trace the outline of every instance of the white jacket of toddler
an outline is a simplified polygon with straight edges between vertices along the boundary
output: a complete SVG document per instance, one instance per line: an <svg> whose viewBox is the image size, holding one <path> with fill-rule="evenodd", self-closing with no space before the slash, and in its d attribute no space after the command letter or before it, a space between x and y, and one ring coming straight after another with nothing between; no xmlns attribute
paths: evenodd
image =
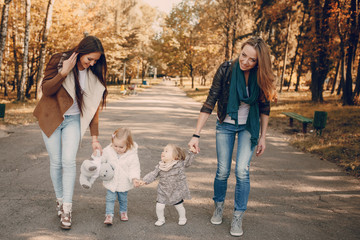
<svg viewBox="0 0 360 240"><path fill-rule="evenodd" d="M124 192L129 190L134 187L132 181L134 179L140 179L140 165L138 155L138 146L134 141L134 146L123 154L119 154L112 148L111 144L103 149L102 162L106 161L110 163L114 168L114 178L108 181L102 181L105 188L113 192Z"/></svg>

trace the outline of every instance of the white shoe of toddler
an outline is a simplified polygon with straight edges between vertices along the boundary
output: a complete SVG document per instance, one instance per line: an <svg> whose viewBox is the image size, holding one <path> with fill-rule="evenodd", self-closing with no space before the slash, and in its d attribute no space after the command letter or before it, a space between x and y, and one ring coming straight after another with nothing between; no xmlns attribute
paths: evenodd
<svg viewBox="0 0 360 240"><path fill-rule="evenodd" d="M181 225L182 226L186 224L187 223L187 219L185 218L179 218L178 225Z"/></svg>
<svg viewBox="0 0 360 240"><path fill-rule="evenodd" d="M165 224L165 219L158 219L155 223L156 226L161 226Z"/></svg>

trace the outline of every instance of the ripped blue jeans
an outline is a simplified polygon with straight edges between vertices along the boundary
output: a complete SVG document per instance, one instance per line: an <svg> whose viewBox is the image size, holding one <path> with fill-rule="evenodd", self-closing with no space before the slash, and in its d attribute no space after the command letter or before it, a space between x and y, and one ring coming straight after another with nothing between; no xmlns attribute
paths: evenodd
<svg viewBox="0 0 360 240"><path fill-rule="evenodd" d="M238 136L235 170L236 183L235 192L234 211L245 211L247 208L247 204L250 191L250 184L249 169L250 163L255 147L251 147L250 134L245 128L245 125L237 125L226 123L221 123L217 122L216 127L216 142L217 160L218 162L216 175L214 183L214 195L213 200L216 202L223 202L225 199L227 188L227 182L230 175L232 157L236 135Z"/></svg>

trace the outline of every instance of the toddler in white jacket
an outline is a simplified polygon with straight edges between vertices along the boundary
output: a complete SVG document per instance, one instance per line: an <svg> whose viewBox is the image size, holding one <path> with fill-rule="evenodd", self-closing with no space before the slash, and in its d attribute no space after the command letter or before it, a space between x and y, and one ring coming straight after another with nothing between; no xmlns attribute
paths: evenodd
<svg viewBox="0 0 360 240"><path fill-rule="evenodd" d="M107 189L106 202L106 215L104 224L111 225L113 224L114 208L116 197L118 198L120 211L120 217L121 221L128 221L127 210L127 197L128 191L134 187L139 185L140 171L140 165L138 155L138 145L133 141L131 131L127 128L119 128L112 134L111 143L103 149L102 162L109 162L114 168L114 177L108 181L103 181L103 186Z"/></svg>

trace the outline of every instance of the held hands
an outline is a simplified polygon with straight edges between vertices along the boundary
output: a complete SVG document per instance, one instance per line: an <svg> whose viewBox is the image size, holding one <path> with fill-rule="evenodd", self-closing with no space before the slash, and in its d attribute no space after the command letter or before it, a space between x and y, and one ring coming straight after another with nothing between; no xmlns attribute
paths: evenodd
<svg viewBox="0 0 360 240"><path fill-rule="evenodd" d="M93 139L92 144L93 154L96 155L96 152L97 150L100 151L100 155L102 155L102 148L100 143L98 142L100 141L94 140Z"/></svg>
<svg viewBox="0 0 360 240"><path fill-rule="evenodd" d="M133 183L135 187L139 187L145 185L146 184L143 180L139 179L133 179Z"/></svg>
<svg viewBox="0 0 360 240"><path fill-rule="evenodd" d="M193 137L192 137L188 144L189 148L189 150L196 154L200 152L199 143L199 138Z"/></svg>
<svg viewBox="0 0 360 240"><path fill-rule="evenodd" d="M70 57L70 58L64 61L63 64L62 69L60 73L64 77L68 75L71 70L72 70L75 65L77 61L77 57L78 53L74 52Z"/></svg>

